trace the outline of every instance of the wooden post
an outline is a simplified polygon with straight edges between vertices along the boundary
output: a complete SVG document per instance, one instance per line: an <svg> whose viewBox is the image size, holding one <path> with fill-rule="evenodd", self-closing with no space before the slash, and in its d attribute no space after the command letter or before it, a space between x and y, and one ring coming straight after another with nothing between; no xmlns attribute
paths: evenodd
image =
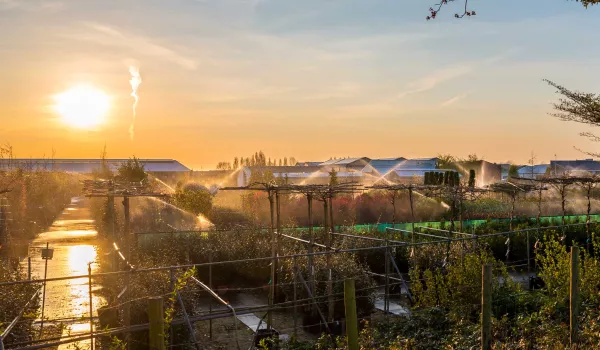
<svg viewBox="0 0 600 350"><path fill-rule="evenodd" d="M275 247L275 254L278 258L280 252L279 247L279 236L281 233L282 228L281 227L281 218L280 201L280 197L279 192L277 189L275 192L276 218L276 224ZM279 271L279 261L277 258L275 261L275 272L274 285L277 286L279 282L279 274L276 272ZM277 287L274 292L274 302L278 300L278 292Z"/></svg>
<svg viewBox="0 0 600 350"><path fill-rule="evenodd" d="M481 323L481 350L491 350L491 314L492 292L492 265L488 264L482 266L482 300Z"/></svg>
<svg viewBox="0 0 600 350"><path fill-rule="evenodd" d="M346 279L344 282L344 298L345 304L346 326L346 332L348 340L348 350L359 350L358 339L358 324L356 307L355 284L354 279Z"/></svg>
<svg viewBox="0 0 600 350"><path fill-rule="evenodd" d="M90 350L94 350L94 345L95 339L94 340L93 318L93 306L92 285L92 279L91 262L89 262L88 265L88 278L89 300L89 314L90 336Z"/></svg>
<svg viewBox="0 0 600 350"><path fill-rule="evenodd" d="M327 289L328 301L328 321L332 323L334 319L335 307L333 293L332 270L331 254L326 254L326 263L328 271ZM331 248L332 244L332 235L328 231L328 207L327 198L325 197L323 198L324 210L324 220L323 222L324 232L326 236L326 245Z"/></svg>
<svg viewBox="0 0 600 350"><path fill-rule="evenodd" d="M28 272L27 277L28 275L28 280L31 280L31 258L29 255L27 259L28 265Z"/></svg>
<svg viewBox="0 0 600 350"><path fill-rule="evenodd" d="M385 242L386 248L384 251L385 274L385 279L384 302L384 312L386 313L386 317L389 312L390 295L389 282L389 272L390 261L389 263L390 257L389 250L388 245L389 247L389 240L388 242L387 238Z"/></svg>
<svg viewBox="0 0 600 350"><path fill-rule="evenodd" d="M527 231L526 234L527 253L527 271L529 275L531 269L530 266L530 238L529 231Z"/></svg>
<svg viewBox="0 0 600 350"><path fill-rule="evenodd" d="M312 194L308 192L307 196L308 208L308 222L309 236L308 253L313 253L313 247L314 239L312 217ZM313 256L309 254L308 258L309 280L308 282L311 293L315 294L314 293L314 265Z"/></svg>
<svg viewBox="0 0 600 350"><path fill-rule="evenodd" d="M297 336L297 282L298 284L297 277L297 259L295 255L293 258L293 309L294 331L294 336Z"/></svg>
<svg viewBox="0 0 600 350"><path fill-rule="evenodd" d="M149 344L151 350L165 350L164 335L164 320L163 301L162 297L149 297L148 300L148 312L150 329L149 334Z"/></svg>
<svg viewBox="0 0 600 350"><path fill-rule="evenodd" d="M329 223L331 228L331 232L334 233L335 231L334 221L333 212L333 194L331 194L329 198L329 214L330 218L329 219Z"/></svg>
<svg viewBox="0 0 600 350"><path fill-rule="evenodd" d="M579 304L579 248L576 246L572 246L571 249L570 284L570 340L572 347L577 341L578 324Z"/></svg>
<svg viewBox="0 0 600 350"><path fill-rule="evenodd" d="M129 197L124 197L123 199L124 213L124 232L126 236L128 236L130 232L130 214Z"/></svg>
<svg viewBox="0 0 600 350"><path fill-rule="evenodd" d="M272 329L272 307L274 303L275 283L275 272L276 258L275 235L275 222L274 217L275 213L274 202L274 198L273 191L269 189L268 193L268 197L270 206L270 222L271 244L271 264L270 285L268 303L269 307L268 314L268 319L267 323L268 329Z"/></svg>
<svg viewBox="0 0 600 350"><path fill-rule="evenodd" d="M412 187L409 187L409 198L411 214L411 243L414 243L414 237L415 227L414 225L415 221L414 210L413 195L413 191Z"/></svg>
<svg viewBox="0 0 600 350"><path fill-rule="evenodd" d="M392 190L392 193L391 202L393 210L392 215L392 228L395 228L396 218L396 200L397 192L396 190ZM411 194L410 191L411 191L409 188L409 198Z"/></svg>
<svg viewBox="0 0 600 350"><path fill-rule="evenodd" d="M110 224L110 235L111 233L110 239L117 241L116 240L115 220L114 203L114 197L109 195L107 198L108 204L107 202L109 212ZM112 185L111 184L109 188L109 192L115 191ZM115 270L116 271L118 270L118 266Z"/></svg>
<svg viewBox="0 0 600 350"><path fill-rule="evenodd" d="M209 251L209 287L212 291L213 287L212 280L212 262L213 258L212 257L213 253L212 248L212 244ZM213 329L212 318L210 318L209 321L209 337L212 341L213 335ZM212 313L212 308L213 298L210 298L209 305L209 317Z"/></svg>

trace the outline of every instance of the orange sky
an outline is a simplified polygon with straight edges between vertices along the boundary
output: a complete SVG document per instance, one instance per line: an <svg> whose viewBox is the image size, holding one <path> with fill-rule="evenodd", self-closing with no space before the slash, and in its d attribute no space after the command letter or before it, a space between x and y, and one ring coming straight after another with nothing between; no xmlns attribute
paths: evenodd
<svg viewBox="0 0 600 350"><path fill-rule="evenodd" d="M268 0L177 1L167 8L138 1L89 4L74 1L0 0L0 21L13 30L0 34L0 89L1 141L12 145L18 157L51 156L53 148L57 158L97 157L106 143L109 157L174 158L194 169L214 167L217 162L251 154L260 149L273 158L294 156L297 160L323 161L332 156L425 157L448 152L462 157L473 152L492 161L526 162L533 150L541 163L557 158L584 158L573 146L594 151L594 145L577 135L588 128L548 117L555 94L541 79L546 77L578 90L599 91L600 72L585 69L599 58L600 49L588 47L598 28L597 13L566 2L546 8L527 8L517 13L480 12L490 5L480 4L477 19L457 22L450 15L433 23L422 21L422 6L405 4L404 11L391 17L397 1L380 0L382 8L366 7L364 1L331 2L311 1L304 3ZM80 130L64 124L52 109L52 96L80 83L90 84L112 96L112 107L104 123L93 130ZM131 61L140 67L142 80L134 140L129 138L132 102L128 68ZM518 0L510 0L506 6L518 6ZM565 49L556 50L558 41Z"/></svg>

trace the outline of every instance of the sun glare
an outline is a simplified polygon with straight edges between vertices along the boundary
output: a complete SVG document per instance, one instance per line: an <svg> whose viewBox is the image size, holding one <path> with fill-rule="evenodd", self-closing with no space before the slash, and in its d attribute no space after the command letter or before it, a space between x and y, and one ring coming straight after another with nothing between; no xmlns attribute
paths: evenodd
<svg viewBox="0 0 600 350"><path fill-rule="evenodd" d="M68 90L54 96L54 109L60 116L64 123L72 127L84 129L90 129L102 124L106 117L110 107L110 97L102 91L94 87L87 85L80 85L72 87Z"/></svg>

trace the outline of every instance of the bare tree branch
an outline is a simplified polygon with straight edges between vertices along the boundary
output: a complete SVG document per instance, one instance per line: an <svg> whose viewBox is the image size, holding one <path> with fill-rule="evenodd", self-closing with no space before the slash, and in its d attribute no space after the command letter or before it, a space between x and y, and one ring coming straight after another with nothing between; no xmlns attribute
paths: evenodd
<svg viewBox="0 0 600 350"><path fill-rule="evenodd" d="M554 103L553 108L558 112L554 113L549 114L564 121L573 121L585 124L600 126L600 96L593 93L586 93L570 90L549 80L545 79L543 80L558 90L556 92L564 97L559 99L559 103Z"/></svg>
<svg viewBox="0 0 600 350"><path fill-rule="evenodd" d="M440 11L444 5L448 5L448 3L458 1L464 1L464 11L462 14L456 13L454 18L462 18L467 15L468 17L476 15L475 11L468 11L468 0L440 0L440 3L436 4L429 9L430 15L425 18L428 20L435 19ZM574 1L579 2L586 8L591 5L595 5L600 3L600 0L576 0Z"/></svg>
<svg viewBox="0 0 600 350"><path fill-rule="evenodd" d="M600 142L600 137L590 132L583 132L579 134L581 135L580 136L586 137L591 141L596 142Z"/></svg>
<svg viewBox="0 0 600 350"><path fill-rule="evenodd" d="M429 9L430 13L431 14L425 18L428 20L434 19L438 16L437 15L441 10L444 5L447 5L452 2L459 1L463 1L463 0L440 0L440 3L436 4L432 7ZM455 14L455 18L462 18L465 16L472 16L476 15L475 11L469 11L468 8L468 0L464 0L464 6L464 10L461 14L457 13Z"/></svg>
<svg viewBox="0 0 600 350"><path fill-rule="evenodd" d="M585 151L577 147L574 147L574 149L582 153L592 157L600 158L600 153L596 153Z"/></svg>

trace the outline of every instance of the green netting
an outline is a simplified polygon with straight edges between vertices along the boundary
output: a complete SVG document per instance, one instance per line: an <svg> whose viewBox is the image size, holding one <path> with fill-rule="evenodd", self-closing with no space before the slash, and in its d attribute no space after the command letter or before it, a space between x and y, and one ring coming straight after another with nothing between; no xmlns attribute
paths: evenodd
<svg viewBox="0 0 600 350"><path fill-rule="evenodd" d="M353 228L357 231L370 231L375 230L382 233L386 231L386 228L393 228L407 230L411 230L411 223L399 223L395 224L387 223L380 223L378 224L372 224L354 225ZM462 226L464 231L470 230L475 227L488 223L507 223L511 220L508 218L494 218L496 219L480 220L462 220ZM562 216L545 216L540 218L541 224L556 225L560 225L562 222ZM427 222L415 222L415 227L424 227L441 228L442 222L438 221L429 221ZM567 223L586 222L586 215L569 215L564 217ZM590 221L597 222L600 220L600 215L590 215ZM460 221L455 221L455 227L460 227ZM517 219L515 217L514 221L524 221L521 218ZM536 218L529 218L535 222ZM447 227L448 222L444 223Z"/></svg>

